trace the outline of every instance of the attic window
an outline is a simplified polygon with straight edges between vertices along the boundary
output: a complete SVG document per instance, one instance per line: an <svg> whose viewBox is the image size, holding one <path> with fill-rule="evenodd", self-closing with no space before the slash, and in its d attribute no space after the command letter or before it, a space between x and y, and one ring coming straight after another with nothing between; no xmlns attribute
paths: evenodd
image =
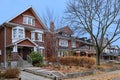
<svg viewBox="0 0 120 80"><path fill-rule="evenodd" d="M23 24L34 25L35 25L35 18L31 16L27 15L24 15L23 18Z"/></svg>

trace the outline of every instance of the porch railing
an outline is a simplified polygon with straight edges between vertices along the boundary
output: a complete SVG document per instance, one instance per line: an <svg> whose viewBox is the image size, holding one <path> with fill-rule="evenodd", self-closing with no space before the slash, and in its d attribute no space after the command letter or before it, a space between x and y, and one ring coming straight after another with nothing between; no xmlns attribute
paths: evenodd
<svg viewBox="0 0 120 80"><path fill-rule="evenodd" d="M19 67L23 67L23 62L24 62L23 58L19 55L18 56L18 62L17 66Z"/></svg>
<svg viewBox="0 0 120 80"><path fill-rule="evenodd" d="M32 64L32 60L30 56L28 55L27 54L27 59L28 63Z"/></svg>

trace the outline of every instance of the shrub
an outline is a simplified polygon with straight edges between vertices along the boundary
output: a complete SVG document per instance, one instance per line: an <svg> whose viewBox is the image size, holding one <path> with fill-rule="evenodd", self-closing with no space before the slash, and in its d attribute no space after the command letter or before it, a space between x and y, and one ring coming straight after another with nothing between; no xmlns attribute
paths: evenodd
<svg viewBox="0 0 120 80"><path fill-rule="evenodd" d="M56 62L56 58L53 56L49 57L48 57L45 59L49 62L53 62L52 63Z"/></svg>
<svg viewBox="0 0 120 80"><path fill-rule="evenodd" d="M0 80L1 80L2 76L3 78L5 74L5 71L1 70L0 71Z"/></svg>
<svg viewBox="0 0 120 80"><path fill-rule="evenodd" d="M5 78L15 78L19 77L20 71L18 68L7 68L5 72Z"/></svg>
<svg viewBox="0 0 120 80"><path fill-rule="evenodd" d="M64 57L59 57L60 63L64 65L69 65L69 66L73 65L77 66L91 68L94 64L95 66L95 61L96 63L95 58L86 57L82 57L78 56L80 57L72 56L66 56Z"/></svg>
<svg viewBox="0 0 120 80"><path fill-rule="evenodd" d="M28 55L30 56L32 60L32 64L35 66L37 64L43 64L43 56L38 52L32 52Z"/></svg>

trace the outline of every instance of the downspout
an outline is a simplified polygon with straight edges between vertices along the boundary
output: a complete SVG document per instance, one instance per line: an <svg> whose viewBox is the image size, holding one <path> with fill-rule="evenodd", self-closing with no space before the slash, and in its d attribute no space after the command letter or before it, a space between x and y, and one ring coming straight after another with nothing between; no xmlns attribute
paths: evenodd
<svg viewBox="0 0 120 80"><path fill-rule="evenodd" d="M4 27L4 67L7 68L7 64L6 57L6 27Z"/></svg>

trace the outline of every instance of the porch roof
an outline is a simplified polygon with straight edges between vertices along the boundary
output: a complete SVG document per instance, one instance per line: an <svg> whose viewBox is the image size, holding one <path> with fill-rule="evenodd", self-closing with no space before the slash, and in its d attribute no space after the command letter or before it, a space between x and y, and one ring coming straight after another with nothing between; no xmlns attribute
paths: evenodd
<svg viewBox="0 0 120 80"><path fill-rule="evenodd" d="M16 45L21 46L26 46L30 47L39 46L34 42L29 39L29 38L26 38L19 40L7 46L8 47Z"/></svg>

